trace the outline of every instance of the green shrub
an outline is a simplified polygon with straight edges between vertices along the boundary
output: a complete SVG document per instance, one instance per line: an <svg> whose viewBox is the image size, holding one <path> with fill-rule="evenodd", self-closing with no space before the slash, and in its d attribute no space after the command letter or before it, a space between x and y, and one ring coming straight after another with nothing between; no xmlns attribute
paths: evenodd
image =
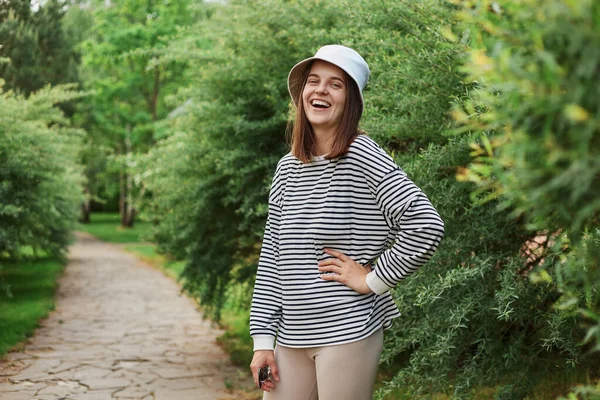
<svg viewBox="0 0 600 400"><path fill-rule="evenodd" d="M42 250L53 256L58 256L64 253L74 226L82 197L81 191L82 177L77 161L82 132L68 127L68 122L55 104L81 97L80 93L73 91L73 86L60 86L41 90L27 98L10 92L0 92L0 187L0 258L17 257L22 246L30 246L35 250Z"/></svg>
<svg viewBox="0 0 600 400"><path fill-rule="evenodd" d="M366 110L361 126L388 150L430 198L446 222L446 237L432 261L393 291L403 315L387 333L383 361L402 365L393 380L379 391L379 397L399 387L410 398L426 397L430 393L443 392L459 398L469 398L473 385L496 387L497 398L524 398L547 375L564 372L586 362L581 355L585 331L579 327L562 282L581 282L570 286L578 303L595 280L577 281L580 272L594 270L583 252L596 253L593 225L580 225L583 247L573 247L571 254L562 247L544 249L545 262L557 263L569 254L583 263L577 268L543 274L530 271L540 259L528 260L522 247L545 227L551 235L560 225L545 223L541 219L551 217L545 204L532 219L527 215L541 199L526 191L516 191L514 197L495 194L487 202L477 201L488 192L480 192L475 182L456 181L456 173L463 177L487 171L511 173L505 164L472 166L472 153L499 144L482 140L478 147L471 144L478 137L448 138L443 133L453 125L449 114L457 98L467 112L454 111L454 115L480 125L487 117L496 118L488 135L503 128L511 118L523 120L543 112L553 115L541 91L535 94L540 103L523 114L517 106L471 118L496 105L480 101L512 99L483 81L461 80L474 72L458 68L465 62L469 43L478 49L477 32L492 27L487 18L506 26L502 32L533 36L532 44L551 37L551 31L539 30L537 23L498 16L496 3L475 2L467 14L456 14L463 6L431 1L266 1L234 1L207 9L210 17L171 46L172 58L183 57L193 66L188 70L190 85L176 96L182 108L163 128L167 138L150 151L139 171L151 197L144 210L155 221L154 236L162 250L186 260L186 286L217 318L232 280L252 285L265 218L267 193L276 162L286 151L284 132L290 106L285 80L291 66L327 43L347 44L363 54L374 72L365 93ZM509 6L547 17L540 2L527 1ZM526 148L547 149L546 135L538 131ZM582 213L589 212L587 198L585 193L578 204ZM527 74L512 82L512 86L529 85ZM543 155L528 153L534 159L525 161L543 164ZM502 184L504 177L490 175L489 183ZM527 207L511 200L526 198ZM459 23L456 15L472 18ZM598 89L592 84L580 93ZM536 277L540 284L531 284L529 277ZM561 195L547 193L556 202ZM464 131L481 129L466 125ZM528 229L534 221L538 231ZM523 54L533 53L526 45ZM554 306L560 298L564 307ZM530 181L531 189L540 181Z"/></svg>
<svg viewBox="0 0 600 400"><path fill-rule="evenodd" d="M539 287L552 288L556 293L550 305L554 311L545 319L549 329L540 342L549 352L561 351L560 358L567 366L590 361L598 369L597 353L586 358L579 355L589 350L600 351L600 135L599 94L600 88L600 36L597 31L600 20L600 3L589 0L575 2L555 0L550 1L530 0L502 5L481 1L475 2L461 11L462 20L468 24L472 43L471 57L464 70L478 87L455 110L455 118L462 126L459 131L469 130L478 134L478 140L472 144L474 162L460 173L459 178L477 183L474 196L480 203L497 198L498 204L524 223L541 242L533 261L524 273Z"/></svg>
<svg viewBox="0 0 600 400"><path fill-rule="evenodd" d="M394 293L402 315L386 334L383 362L405 360L393 380L379 391L380 396L400 388L411 398L420 398L435 392L447 393L459 398L469 398L472 387L481 385L497 387L499 392L505 392L504 398L523 398L545 376L574 367L580 353L577 342L583 337L575 331L576 319L553 308L553 304L560 295L556 284L552 282L541 285L532 285L527 278L528 265L520 248L532 236L521 221L510 218L508 210L498 209L496 201L483 205L473 203L470 198L475 185L468 182L456 182L456 170L467 166L471 160L469 143L472 138L452 139L447 145L432 145L418 156L400 163L415 182L430 198L445 222L446 232L444 240L430 263L398 286Z"/></svg>
<svg viewBox="0 0 600 400"><path fill-rule="evenodd" d="M142 178L153 196L146 209L156 221L155 237L162 249L189 261L185 272L190 290L199 295L205 306L220 308L229 279L245 282L253 280L259 247L267 211L266 198L276 163L286 152L285 135L290 103L286 82L289 69L298 61L311 55L323 44L340 43L354 47L367 59L373 72L366 94L366 111L362 126L392 150L419 148L431 141L444 142L441 132L449 123L447 115L453 97L461 92L462 85L456 71L460 48L436 33L436 27L448 18L449 7L434 1L425 1L419 5L361 1L349 7L346 1L299 1L283 2L272 0L263 2L237 1L211 9L211 18L200 23L194 32L172 45L173 58L184 56L191 63L189 88L181 91L180 100L184 111L171 121L171 136L150 152ZM430 19L423 23L420 16L426 9Z"/></svg>

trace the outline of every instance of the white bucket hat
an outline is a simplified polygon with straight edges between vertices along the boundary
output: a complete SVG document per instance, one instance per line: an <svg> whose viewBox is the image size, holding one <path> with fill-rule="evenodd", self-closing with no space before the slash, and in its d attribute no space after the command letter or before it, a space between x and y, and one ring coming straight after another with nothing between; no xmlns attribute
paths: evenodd
<svg viewBox="0 0 600 400"><path fill-rule="evenodd" d="M296 64L291 70L288 76L288 90L295 105L302 89L304 83L303 79L307 68L312 60L323 60L335 65L345 71L356 83L359 89L361 100L364 108L364 102L362 92L368 81L370 75L370 71L366 62L359 53L352 49L341 45L327 45L320 48L313 57L308 58Z"/></svg>

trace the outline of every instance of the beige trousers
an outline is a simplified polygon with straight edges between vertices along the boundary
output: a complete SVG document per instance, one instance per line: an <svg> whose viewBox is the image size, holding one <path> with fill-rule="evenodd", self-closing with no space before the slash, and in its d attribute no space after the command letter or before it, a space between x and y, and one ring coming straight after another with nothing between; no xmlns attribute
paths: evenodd
<svg viewBox="0 0 600 400"><path fill-rule="evenodd" d="M371 400L373 395L373 389L380 356L383 345L383 329L380 329L368 337L359 341L340 345L306 348L291 348L278 345L275 350L275 359L279 371L280 381L275 382L276 386L270 393L264 392L263 400Z"/></svg>

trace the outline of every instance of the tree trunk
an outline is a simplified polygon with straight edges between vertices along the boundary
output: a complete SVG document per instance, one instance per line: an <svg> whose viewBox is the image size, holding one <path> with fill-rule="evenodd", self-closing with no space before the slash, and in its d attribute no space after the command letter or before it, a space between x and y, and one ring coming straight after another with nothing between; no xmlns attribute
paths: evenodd
<svg viewBox="0 0 600 400"><path fill-rule="evenodd" d="M120 209L121 223L122 227L133 227L134 223L135 215L135 210L132 205L132 180L131 175L126 171L120 171Z"/></svg>
<svg viewBox="0 0 600 400"><path fill-rule="evenodd" d="M134 223L135 210L133 205L132 176L127 170L126 177L126 202L127 206L126 209L126 222L124 226L133 227ZM129 158L130 152L130 147L128 144L128 149L127 158ZM129 143L129 139L127 139L126 143L130 144Z"/></svg>
<svg viewBox="0 0 600 400"><path fill-rule="evenodd" d="M84 199L81 206L81 213L79 221L86 224L90 222L90 205L91 203L89 195L89 191L87 187L85 188L84 189Z"/></svg>
<svg viewBox="0 0 600 400"><path fill-rule="evenodd" d="M119 173L119 185L120 189L119 198L119 209L121 220L121 225L126 227L126 209L127 205L126 200L126 196L125 173L122 168Z"/></svg>
<svg viewBox="0 0 600 400"><path fill-rule="evenodd" d="M120 183L121 187L120 199L122 203L121 223L123 227L134 227L135 210L133 206L133 186L132 177L128 170L131 152L131 142L130 138L131 126L129 123L126 130L125 146L126 152L126 164L124 170L121 175Z"/></svg>

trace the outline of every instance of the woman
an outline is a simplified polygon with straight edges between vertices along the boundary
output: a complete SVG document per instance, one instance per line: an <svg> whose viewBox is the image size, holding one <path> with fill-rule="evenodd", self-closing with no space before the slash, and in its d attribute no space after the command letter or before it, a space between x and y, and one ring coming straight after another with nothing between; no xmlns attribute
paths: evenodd
<svg viewBox="0 0 600 400"><path fill-rule="evenodd" d="M390 327L392 320L400 315L388 290L429 260L443 236L443 222L425 195L378 145L357 128L363 109L362 92L370 74L367 64L357 52L344 46L330 45L321 48L314 56L294 65L288 77L288 88L297 111L293 128L291 151L278 162L269 197L269 209L252 302L250 328L255 350L251 366L255 382L265 391L264 399L303 400L364 400L372 398L373 387L383 342L383 329ZM269 366L270 376L259 376L259 369Z"/></svg>

